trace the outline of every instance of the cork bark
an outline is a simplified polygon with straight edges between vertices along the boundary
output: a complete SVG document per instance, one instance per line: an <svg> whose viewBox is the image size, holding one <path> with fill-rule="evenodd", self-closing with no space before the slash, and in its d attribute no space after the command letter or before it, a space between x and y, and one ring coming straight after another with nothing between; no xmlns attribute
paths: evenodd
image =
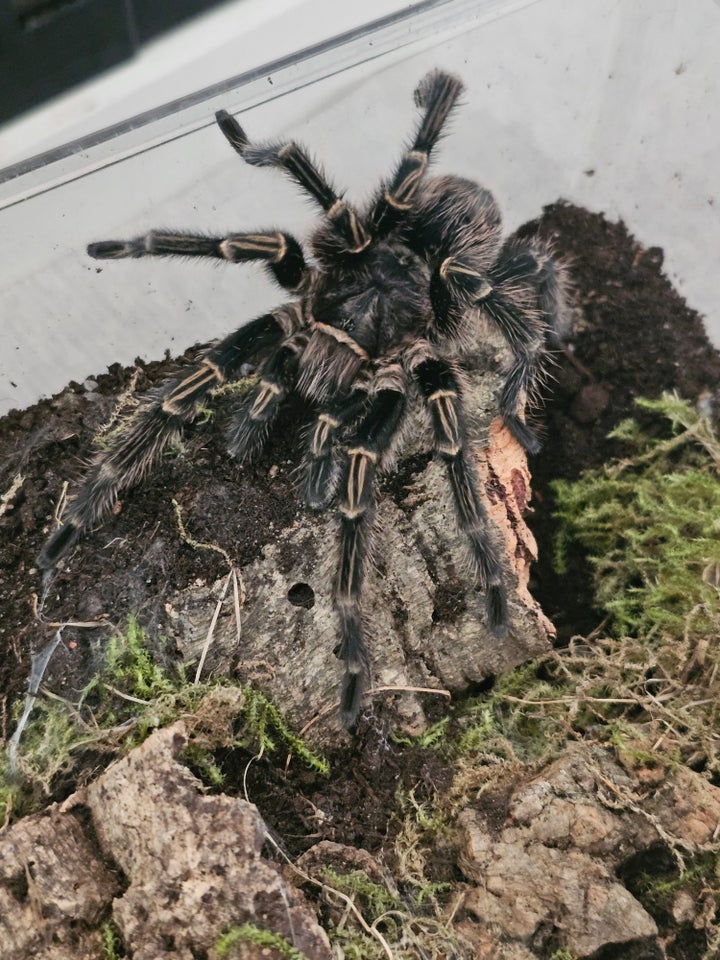
<svg viewBox="0 0 720 960"><path fill-rule="evenodd" d="M508 349L498 336L484 330L476 345L465 394L472 450L486 507L495 526L494 539L503 561L509 598L510 628L501 640L485 624L485 598L474 579L465 536L459 529L443 462L428 455L432 445L427 414L415 403L399 451L397 467L380 482L371 556L363 592L363 610L371 662L372 685L364 711L373 712L381 703L403 733L418 733L425 727L428 698L459 694L491 675L496 675L549 650L555 630L529 592L528 583L537 545L524 519L532 496L526 454L496 415ZM288 528L270 530L260 558L240 570L247 597L241 611L240 641L229 590L212 634L206 668L215 673L230 673L265 690L299 729L319 715L308 734L310 741L319 746L335 742L341 733L336 707L342 666L331 654L338 641L336 616L332 606L332 587L337 567L338 521L332 510L317 515L306 510ZM188 660L198 660L207 641L211 620L224 585L221 579L213 585L192 586L169 602L167 631ZM417 692L417 688L436 690L437 694Z"/></svg>

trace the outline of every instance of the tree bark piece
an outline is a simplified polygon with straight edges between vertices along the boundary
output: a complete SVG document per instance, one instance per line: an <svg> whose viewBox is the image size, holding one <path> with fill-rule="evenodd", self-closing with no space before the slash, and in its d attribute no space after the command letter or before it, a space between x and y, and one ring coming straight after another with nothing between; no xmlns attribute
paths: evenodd
<svg viewBox="0 0 720 960"><path fill-rule="evenodd" d="M112 898L120 892L121 886L117 873L107 866L79 818L72 814L64 814L56 804L41 814L21 820L0 837L0 960L96 960L102 950L98 925Z"/></svg>
<svg viewBox="0 0 720 960"><path fill-rule="evenodd" d="M314 960L330 960L330 945L301 893L283 881L280 869L262 857L266 829L255 805L237 798L204 795L199 782L176 758L188 741L183 723L179 722L152 735L143 745L109 768L104 775L88 787L86 800L95 824L99 842L107 857L119 865L128 879L128 888L113 904L114 919L134 960L155 960L159 956L189 960L211 949L221 934L246 923L279 935ZM274 956L277 952L248 947L247 957Z"/></svg>
<svg viewBox="0 0 720 960"><path fill-rule="evenodd" d="M594 956L604 945L647 941L650 954L659 934L654 920L618 879L618 866L659 843L683 855L711 848L720 817L720 790L686 768L679 768L652 794L602 750L580 746L571 748L534 778L517 783L509 796L507 821L498 829L491 826L479 810L469 806L460 814L460 868L473 885L464 896L463 908L476 922L461 924L461 931L488 945L483 957L506 957L508 944L541 953L551 941L574 956ZM677 910L690 910L689 905L680 901Z"/></svg>

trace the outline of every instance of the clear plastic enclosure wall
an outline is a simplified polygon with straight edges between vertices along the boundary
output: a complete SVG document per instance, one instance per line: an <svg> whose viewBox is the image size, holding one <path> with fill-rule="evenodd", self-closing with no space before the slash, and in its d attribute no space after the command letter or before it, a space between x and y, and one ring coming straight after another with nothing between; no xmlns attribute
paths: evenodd
<svg viewBox="0 0 720 960"><path fill-rule="evenodd" d="M4 329L0 354L0 412L24 406L105 369L111 362L158 357L215 338L284 299L258 266L160 260L96 263L84 253L88 241L134 237L156 226L216 233L280 227L304 237L316 212L277 170L249 168L234 154L214 124L214 112L222 107L236 114L253 139L293 138L307 144L351 198L363 199L389 173L416 122L412 94L419 79L434 66L458 73L467 85L464 101L434 159L434 171L457 173L479 181L496 195L510 231L560 197L623 220L642 242L665 248L667 271L692 306L704 313L711 337L720 344L720 273L716 266L720 242L717 192L720 6L712 0L449 0L425 3L340 38L234 79L40 158L0 172L0 308Z"/></svg>

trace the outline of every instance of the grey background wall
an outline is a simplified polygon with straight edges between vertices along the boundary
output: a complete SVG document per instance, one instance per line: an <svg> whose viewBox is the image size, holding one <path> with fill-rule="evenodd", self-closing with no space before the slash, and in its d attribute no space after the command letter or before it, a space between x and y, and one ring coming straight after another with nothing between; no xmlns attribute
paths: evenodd
<svg viewBox="0 0 720 960"><path fill-rule="evenodd" d="M692 305L705 315L710 336L720 345L719 197L716 188L720 71L716 52L720 27L720 7L711 0L490 0L452 0L416 10L415 15L281 67L143 123L2 182L0 174L0 315L3 331L0 350L0 412L34 402L117 361L157 357L218 336L284 298L257 268L157 260L97 264L84 254L88 241L136 236L155 226L218 232L279 226L306 236L315 211L277 171L250 169L231 151L213 124L213 112L221 106L238 113L253 138L292 137L307 143L354 199L364 197L392 166L414 125L413 88L426 71L437 65L460 74L467 83L465 102L439 152L434 168L478 179L498 196L509 231L561 196L625 221L642 242L665 248L667 272ZM0 165L23 162L28 156L93 132L182 96L357 25L322 0L282 0L283 15L247 17L258 4L234 3L212 15L212 26L190 25L144 59L6 128L0 128ZM407 4L377 2L362 10L367 19L407 8Z"/></svg>

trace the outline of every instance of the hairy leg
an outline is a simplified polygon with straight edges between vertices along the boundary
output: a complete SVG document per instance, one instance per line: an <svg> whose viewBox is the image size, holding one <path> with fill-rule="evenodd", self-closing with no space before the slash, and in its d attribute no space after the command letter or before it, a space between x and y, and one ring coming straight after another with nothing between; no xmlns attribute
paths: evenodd
<svg viewBox="0 0 720 960"><path fill-rule="evenodd" d="M403 219L412 208L414 198L427 168L430 154L440 137L442 130L462 91L464 85L456 76L435 69L420 82L415 92L415 102L424 112L410 148L405 153L392 178L384 185L372 208L370 216L371 232L376 239L383 239Z"/></svg>
<svg viewBox="0 0 720 960"><path fill-rule="evenodd" d="M290 290L297 290L307 284L312 271L306 264L301 246L290 234L279 232L232 234L226 237L215 237L179 232L152 231L145 235L128 241L107 240L88 245L88 254L95 259L139 258L149 256L175 256L219 259L235 263L255 261L264 261L271 276L283 287Z"/></svg>
<svg viewBox="0 0 720 960"><path fill-rule="evenodd" d="M242 364L292 335L300 324L300 314L295 305L289 305L254 320L215 344L186 376L170 382L142 405L129 421L119 428L107 449L98 453L77 495L66 511L63 525L45 543L36 562L41 569L51 568L65 555L83 532L101 522L111 510L120 491L139 482L155 464L169 442L180 435L183 424L194 421L202 404L213 390L238 372Z"/></svg>
<svg viewBox="0 0 720 960"><path fill-rule="evenodd" d="M368 669L361 608L361 594L368 552L368 542L374 515L374 479L378 463L392 445L405 408L406 377L399 365L392 365L377 375L368 408L347 448L347 460L343 482L344 490L340 506L340 559L333 600L340 620L340 642L334 652L346 664L341 693L341 719L345 727L351 727L358 714Z"/></svg>
<svg viewBox="0 0 720 960"><path fill-rule="evenodd" d="M299 360L309 338L304 330L283 341L266 360L261 367L259 383L234 414L227 436L229 452L241 462L251 458L264 444L271 426L296 379Z"/></svg>
<svg viewBox="0 0 720 960"><path fill-rule="evenodd" d="M511 317L505 323L506 335L513 346L516 359L509 371L500 401L501 413L512 432L528 451L534 453L541 447L538 439L525 422L523 410L537 402L552 362L552 351L560 346L560 336L568 321L568 297L569 283L566 265L555 257L549 245L541 240L525 241L512 237L506 241L491 274L491 281L501 297L507 302L521 303L526 321L516 332ZM503 329L502 317L497 324ZM493 303L488 306L492 315Z"/></svg>
<svg viewBox="0 0 720 960"><path fill-rule="evenodd" d="M502 567L494 527L484 506L478 485L477 472L468 448L460 383L457 372L451 363L437 356L429 345L424 357L420 354L410 369L431 412L434 435L434 450L445 462L453 495L458 523L470 544L480 586L485 590L488 625L500 636L507 626L507 600Z"/></svg>
<svg viewBox="0 0 720 960"><path fill-rule="evenodd" d="M499 211L491 194L471 181L456 177L440 177L424 185L409 221L408 243L429 260L432 270L430 292L435 318L431 338L462 336L474 309L481 309L498 328L508 343L514 356L500 401L500 411L510 431L527 450L535 453L541 445L532 429L525 423L524 410L528 397L533 395L541 381L546 344L547 323L538 299L538 292L528 278L529 261L526 251L507 246L500 248L501 226Z"/></svg>
<svg viewBox="0 0 720 960"><path fill-rule="evenodd" d="M310 430L306 467L305 500L312 509L319 510L326 508L335 496L341 470L337 439L339 431L353 423L365 410L368 404L368 383L364 377L358 377L348 395L344 398L325 407L318 415Z"/></svg>
<svg viewBox="0 0 720 960"><path fill-rule="evenodd" d="M275 166L284 169L323 209L340 237L344 240L346 253L360 253L370 244L370 237L355 211L334 188L323 171L310 157L303 147L292 141L284 143L252 144L238 121L226 111L222 110L216 114L217 124L232 147L248 164L258 166Z"/></svg>

